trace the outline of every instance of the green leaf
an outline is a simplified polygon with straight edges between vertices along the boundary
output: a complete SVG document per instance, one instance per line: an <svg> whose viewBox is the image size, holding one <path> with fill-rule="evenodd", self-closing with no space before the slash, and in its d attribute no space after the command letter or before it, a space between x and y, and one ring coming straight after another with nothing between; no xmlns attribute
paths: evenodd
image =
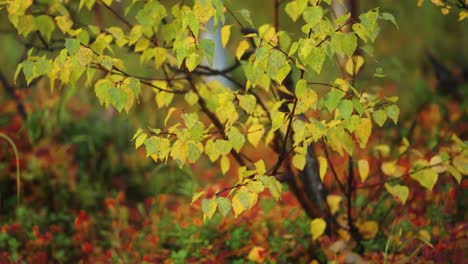
<svg viewBox="0 0 468 264"><path fill-rule="evenodd" d="M352 27L353 31L366 43L367 43L369 33L368 32L366 28L360 23L354 23Z"/></svg>
<svg viewBox="0 0 468 264"><path fill-rule="evenodd" d="M341 118L346 120L351 117L353 110L353 103L349 100L341 100L337 107L338 112L338 116L342 117Z"/></svg>
<svg viewBox="0 0 468 264"><path fill-rule="evenodd" d="M198 37L200 25L199 21L197 19L193 13L194 12L186 12L185 14L184 12L183 23L183 27L185 27L188 25L191 31L192 31L195 38L199 38Z"/></svg>
<svg viewBox="0 0 468 264"><path fill-rule="evenodd" d="M393 186L386 183L385 186L386 190L393 196L403 203L404 204L405 204L409 195L409 189L407 186L401 185L393 185Z"/></svg>
<svg viewBox="0 0 468 264"><path fill-rule="evenodd" d="M428 169L424 169L417 171L413 173L410 172L410 177L419 182L420 185L426 188L431 191L432 191L433 188L436 182L437 182L438 176L437 172L429 168Z"/></svg>
<svg viewBox="0 0 468 264"><path fill-rule="evenodd" d="M227 216L227 214L231 211L232 207L231 202L228 198L222 197L217 197L216 199L216 203L217 201L219 211L223 216Z"/></svg>
<svg viewBox="0 0 468 264"><path fill-rule="evenodd" d="M285 121L285 116L286 114L282 112L277 111L273 111L275 112L271 113L272 124L271 131L275 131L279 129L285 124L284 119Z"/></svg>
<svg viewBox="0 0 468 264"><path fill-rule="evenodd" d="M381 128L385 122L387 118L387 113L383 110L377 110L372 113L372 116L375 122L376 122Z"/></svg>
<svg viewBox="0 0 468 264"><path fill-rule="evenodd" d="M241 9L239 12L240 14L249 25L252 26L254 25L251 19L250 11L246 9Z"/></svg>
<svg viewBox="0 0 468 264"><path fill-rule="evenodd" d="M160 138L156 137L145 138L144 142L146 149L147 157L153 154L157 153L158 150L160 146Z"/></svg>
<svg viewBox="0 0 468 264"><path fill-rule="evenodd" d="M186 62L187 69L191 72L198 66L202 59L202 55L201 57L198 53L194 52L195 53L192 53L187 57Z"/></svg>
<svg viewBox="0 0 468 264"><path fill-rule="evenodd" d="M295 22L296 22L299 17L300 17L307 5L307 0L294 0L286 4L285 9L286 12L291 19Z"/></svg>
<svg viewBox="0 0 468 264"><path fill-rule="evenodd" d="M289 63L286 63L277 71L275 77L274 75L274 79L277 83L282 84L283 81L287 76L291 70L291 65L290 67Z"/></svg>
<svg viewBox="0 0 468 264"><path fill-rule="evenodd" d="M307 88L307 81L303 79L301 79L297 81L295 89L295 93L297 98L301 98L302 97L306 94Z"/></svg>
<svg viewBox="0 0 468 264"><path fill-rule="evenodd" d="M203 199L202 202L202 210L204 214L204 217L208 219L211 219L216 211L218 203L217 202L215 198L210 198L212 199Z"/></svg>
<svg viewBox="0 0 468 264"><path fill-rule="evenodd" d="M325 107L327 108L330 113L337 107L343 97L344 97L345 93L337 89L333 89L325 96L324 101Z"/></svg>
<svg viewBox="0 0 468 264"><path fill-rule="evenodd" d="M325 53L322 49L317 47L313 47L310 51L310 52L307 58L307 65L311 67L313 70L317 72L317 74L320 74L321 70L326 58L326 54Z"/></svg>
<svg viewBox="0 0 468 264"><path fill-rule="evenodd" d="M241 149L245 143L245 136L241 133L237 127L231 127L227 134L228 139L230 142L233 148L238 152L240 152Z"/></svg>
<svg viewBox="0 0 468 264"><path fill-rule="evenodd" d="M113 105L120 113L125 106L127 102L127 98L128 96L123 89L118 88L114 87L112 87L108 90L109 96L109 103Z"/></svg>
<svg viewBox="0 0 468 264"><path fill-rule="evenodd" d="M386 106L385 111L387 116L393 120L394 124L397 124L399 118L400 110L398 106L396 105L391 105L387 107Z"/></svg>
<svg viewBox="0 0 468 264"><path fill-rule="evenodd" d="M357 37L352 33L347 33L337 32L332 36L331 43L332 45L335 49L338 54L343 55L352 56L354 53L357 47Z"/></svg>
<svg viewBox="0 0 468 264"><path fill-rule="evenodd" d="M396 21L394 15L390 13L385 13L385 12L380 14L380 19L388 21L395 25L395 27L399 29L399 27Z"/></svg>
<svg viewBox="0 0 468 264"><path fill-rule="evenodd" d="M267 72L270 77L274 78L282 67L287 64L287 56L280 51L275 49L272 49L269 53L269 55L267 52L268 59L268 63Z"/></svg>
<svg viewBox="0 0 468 264"><path fill-rule="evenodd" d="M113 86L111 82L109 80L103 79L104 80L100 80L95 83L95 93L101 105L104 105L106 108L108 105L110 100L109 91Z"/></svg>
<svg viewBox="0 0 468 264"><path fill-rule="evenodd" d="M304 10L303 15L304 20L308 23L308 26L312 27L319 23L323 16L323 10L321 6L316 6L312 7L308 7Z"/></svg>
<svg viewBox="0 0 468 264"><path fill-rule="evenodd" d="M36 16L35 21L36 25L39 31L44 38L49 43L51 38L52 32L53 32L55 28L55 24L52 18L46 15L41 15L37 17Z"/></svg>
<svg viewBox="0 0 468 264"><path fill-rule="evenodd" d="M80 48L80 43L77 39L67 38L65 40L65 47L70 55L75 55L79 52Z"/></svg>

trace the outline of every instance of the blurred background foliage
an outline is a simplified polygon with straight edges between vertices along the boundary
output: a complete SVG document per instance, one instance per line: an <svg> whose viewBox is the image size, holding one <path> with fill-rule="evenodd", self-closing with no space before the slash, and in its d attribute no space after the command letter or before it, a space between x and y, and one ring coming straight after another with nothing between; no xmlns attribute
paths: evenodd
<svg viewBox="0 0 468 264"><path fill-rule="evenodd" d="M165 117L156 111L154 98L151 92L143 92L143 101L129 113L116 115L114 110L101 107L92 89L75 85L51 92L47 83L41 81L30 87L26 87L24 80L12 81L17 64L25 58L26 51L25 40L17 35L8 21L5 10L0 10L0 72L2 79L0 86L0 131L13 139L20 151L23 189L21 206L16 205L14 156L7 143L0 141L0 263L9 257L26 261L36 259L65 263L78 257L99 260L101 256L125 263L136 260L155 261L159 258L168 257L179 263L216 253L240 264L253 244L267 243L278 262L299 261L308 252L308 219L297 208L297 203L290 197L277 204L269 199L262 200L260 206L263 210L252 212L239 220L228 222L219 218L202 226L200 209L189 206L191 195L209 182L213 189L213 179L222 177L209 163L180 168L174 164L156 164L142 153L135 150L130 139L137 127L161 125ZM362 85L378 85L370 89L380 89L385 95L398 95L404 118L399 127L404 132L425 103L444 101L436 92L440 84L432 57L458 79L463 98L467 96L468 48L468 21L457 22L457 15L443 15L440 10L427 1L419 8L416 1L382 1L357 1L361 12L377 7L395 15L399 28L389 23L383 24L379 38L373 48L368 47L365 52L371 55L362 77ZM257 26L272 22L273 6L271 1L230 1L233 10L249 9ZM115 54L121 54L129 70L148 76L152 74L148 69L140 66L137 58L115 48ZM330 61L320 77L327 82L339 75L338 67ZM292 21L283 13L280 18L280 28L295 34L300 33ZM97 12L105 25L120 25L102 6ZM381 248L387 242L381 235L369 248ZM227 46L227 61L234 61L235 47ZM83 16L80 20L93 24L97 18ZM26 117L18 113L18 102L26 109ZM461 108L466 117L467 101L462 99ZM435 208L432 212L434 217L443 214ZM383 208L376 217L382 217L386 214ZM152 248L158 248L158 254L152 254ZM227 23L233 23L232 18L227 15ZM371 69L381 68L377 75ZM388 204L382 202L380 206L387 209ZM213 249L216 240L221 245ZM409 223L404 229L412 229ZM225 185L230 183L217 179Z"/></svg>

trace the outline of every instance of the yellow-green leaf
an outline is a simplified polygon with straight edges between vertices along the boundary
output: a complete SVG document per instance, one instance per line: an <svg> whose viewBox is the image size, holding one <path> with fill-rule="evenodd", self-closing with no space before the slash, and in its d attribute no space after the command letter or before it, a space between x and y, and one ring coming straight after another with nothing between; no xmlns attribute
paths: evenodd
<svg viewBox="0 0 468 264"><path fill-rule="evenodd" d="M216 201L218 205L219 212L224 216L225 216L230 212L232 207L231 202L232 201L227 198L223 197L218 197L217 196Z"/></svg>
<svg viewBox="0 0 468 264"><path fill-rule="evenodd" d="M304 154L295 154L292 160L293 164L297 169L302 170L303 170L306 164L306 159Z"/></svg>
<svg viewBox="0 0 468 264"><path fill-rule="evenodd" d="M221 170L223 174L227 174L225 173L229 170L230 166L230 162L228 157L224 155L223 155L221 159Z"/></svg>
<svg viewBox="0 0 468 264"><path fill-rule="evenodd" d="M369 118L361 118L359 124L356 128L354 132L355 135L358 140L359 143L361 148L365 148L367 144L369 137L371 134L372 128L372 124Z"/></svg>
<svg viewBox="0 0 468 264"><path fill-rule="evenodd" d="M387 118L387 115L385 111L383 110L377 110L371 114L375 122L381 127L382 127L385 122Z"/></svg>
<svg viewBox="0 0 468 264"><path fill-rule="evenodd" d="M458 184L460 184L462 179L462 175L461 174L456 168L452 166L448 166L447 169L447 170L456 180Z"/></svg>
<svg viewBox="0 0 468 264"><path fill-rule="evenodd" d="M433 188L436 182L437 182L438 176L437 172L429 168L430 169L425 169L417 171L413 173L410 173L410 177L419 182L420 185L432 191Z"/></svg>
<svg viewBox="0 0 468 264"><path fill-rule="evenodd" d="M391 185L386 183L385 186L386 190L393 196L403 203L404 204L406 203L409 193L409 189L407 186L401 185Z"/></svg>
<svg viewBox="0 0 468 264"><path fill-rule="evenodd" d="M452 162L454 166L460 173L464 175L468 175L468 157L466 156L459 155L455 157L454 157Z"/></svg>
<svg viewBox="0 0 468 264"><path fill-rule="evenodd" d="M217 202L215 198L210 198L212 199L203 199L202 202L202 210L204 214L204 218L207 219L211 219L216 211L218 203Z"/></svg>

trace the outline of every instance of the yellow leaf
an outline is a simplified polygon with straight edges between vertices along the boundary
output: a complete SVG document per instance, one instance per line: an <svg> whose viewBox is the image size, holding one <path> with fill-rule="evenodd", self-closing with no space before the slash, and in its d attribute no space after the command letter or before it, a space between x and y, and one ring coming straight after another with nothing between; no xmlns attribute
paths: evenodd
<svg viewBox="0 0 468 264"><path fill-rule="evenodd" d="M231 26L233 25L226 25L221 28L221 39L223 48L225 48L229 40L231 31Z"/></svg>
<svg viewBox="0 0 468 264"><path fill-rule="evenodd" d="M362 223L357 223L356 225L362 235L364 239L373 239L376 235L378 231L378 226L377 222L373 221L366 221Z"/></svg>
<svg viewBox="0 0 468 264"><path fill-rule="evenodd" d="M405 172L405 168L402 166L396 165L397 161L395 160L396 161L391 161L385 162L381 165L381 169L385 175L395 177L401 177Z"/></svg>
<svg viewBox="0 0 468 264"><path fill-rule="evenodd" d="M248 187L242 186L237 192L232 199L232 206L234 210L235 216L236 217L237 217L243 212L251 208L257 203L258 195L259 194L249 191Z"/></svg>
<svg viewBox="0 0 468 264"><path fill-rule="evenodd" d="M321 156L318 157L319 167L319 174L322 181L324 180L324 177L326 173L328 167L328 163L325 157Z"/></svg>
<svg viewBox="0 0 468 264"><path fill-rule="evenodd" d="M236 193L232 199L232 207L234 211L235 217L239 216L241 213L245 211L245 209L240 202L238 193Z"/></svg>
<svg viewBox="0 0 468 264"><path fill-rule="evenodd" d="M250 251L247 257L248 259L257 263L263 263L265 259L265 251L266 251L263 247L255 246Z"/></svg>
<svg viewBox="0 0 468 264"><path fill-rule="evenodd" d="M365 182L369 174L369 164L367 160L359 160L358 163L358 168L360 177L362 182Z"/></svg>
<svg viewBox="0 0 468 264"><path fill-rule="evenodd" d="M238 60L240 60L244 54L245 52L250 46L248 41L244 39L239 44L236 51L236 56Z"/></svg>
<svg viewBox="0 0 468 264"><path fill-rule="evenodd" d="M263 125L259 124L253 124L249 129L247 133L247 138L250 143L255 147L257 146L261 139L265 130Z"/></svg>
<svg viewBox="0 0 468 264"><path fill-rule="evenodd" d="M224 155L223 155L221 159L221 170L223 174L227 174L225 173L229 170L230 166L230 162L228 157Z"/></svg>
<svg viewBox="0 0 468 264"><path fill-rule="evenodd" d="M468 11L461 11L460 10L459 15L458 21L463 21L463 20L468 18Z"/></svg>
<svg viewBox="0 0 468 264"><path fill-rule="evenodd" d="M389 162L385 162L381 165L381 169L384 174L388 176L393 176L394 172L395 172L397 167L396 165L396 161L387 161Z"/></svg>
<svg viewBox="0 0 468 264"><path fill-rule="evenodd" d="M174 144L173 146L170 154L173 159L179 161L179 165L182 166L185 162L186 158L187 159L189 151L189 145L185 142L181 140L177 140Z"/></svg>
<svg viewBox="0 0 468 264"><path fill-rule="evenodd" d="M365 148L367 144L370 134L371 136L372 127L372 123L370 119L366 118L361 118L359 124L354 132L355 135L358 140L359 144L361 148Z"/></svg>
<svg viewBox="0 0 468 264"><path fill-rule="evenodd" d="M327 203L330 209L330 212L333 216L339 209L342 198L341 196L335 195L328 195L327 198Z"/></svg>
<svg viewBox="0 0 468 264"><path fill-rule="evenodd" d="M265 174L266 170L265 164L263 160L258 160L260 161L255 162L256 172L258 175L262 175Z"/></svg>
<svg viewBox="0 0 468 264"><path fill-rule="evenodd" d="M364 58L361 56L357 55L357 56L350 57L348 60L345 69L346 67L346 72L350 75L357 75L357 74L363 65L364 63ZM354 68L354 72L353 74L353 70Z"/></svg>
<svg viewBox="0 0 468 264"><path fill-rule="evenodd" d="M431 239L431 236L427 230L421 229L419 232L419 238L425 242L428 243L430 243Z"/></svg>
<svg viewBox="0 0 468 264"><path fill-rule="evenodd" d="M409 188L406 186L402 185L398 185L398 184L393 186L388 184L385 184L385 187L388 192L393 196L399 200L404 204L405 204L409 194Z"/></svg>
<svg viewBox="0 0 468 264"><path fill-rule="evenodd" d="M317 219L312 220L310 224L310 228L312 236L312 239L315 240L319 238L324 232L326 228L326 222L324 219L320 218L315 218Z"/></svg>

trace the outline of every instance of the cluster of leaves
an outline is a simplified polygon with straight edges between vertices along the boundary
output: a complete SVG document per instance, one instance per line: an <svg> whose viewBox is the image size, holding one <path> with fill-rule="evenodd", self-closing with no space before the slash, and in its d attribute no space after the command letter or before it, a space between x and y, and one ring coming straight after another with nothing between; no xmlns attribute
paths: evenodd
<svg viewBox="0 0 468 264"><path fill-rule="evenodd" d="M447 15L453 10L458 10L458 20L461 21L468 18L468 2L465 0L431 0L431 3L440 8L442 14ZM418 0L418 1L417 5L420 6L424 4L424 0Z"/></svg>
<svg viewBox="0 0 468 264"><path fill-rule="evenodd" d="M333 20L327 17L330 1L294 0L286 3L283 10L292 21L301 23L300 34L296 36L269 24L262 25L254 32L235 39L232 30L255 26L248 11L233 12L219 0L195 1L192 7L182 2L168 7L157 1L133 1L124 9L125 17L113 9L111 0L93 1L53 1L45 5L34 5L32 1L0 1L0 7L5 7L11 23L25 39L38 35L42 44L29 50L26 58L17 68L15 79L22 73L28 85L46 76L53 92L55 87L93 87L100 104L128 112L147 97L154 98L158 110L163 110L164 116L159 128L151 127L137 130L133 138L136 148L145 146L146 156L164 164L170 159L180 166L202 162L205 155L212 163L218 162L222 175L237 175L235 185L215 191L201 191L193 195L192 203L197 204L198 199L206 221L218 217L216 211L225 217L232 212L237 218L257 205L265 189L276 199L284 197L280 182L281 170L302 171L307 164L307 149L310 144L322 145L323 149L318 155L321 180L331 186L341 186L339 169L336 160L344 164L347 156L357 161L351 164L348 175L352 174L355 165L361 180L356 189L377 187L385 189L399 201L404 204L422 192L412 181L433 192L440 175L450 173L459 184L467 173L468 153L465 142L454 135L436 150L415 150L406 139L399 148L390 151L390 146L381 145L373 149L375 156L369 155L369 144L379 141L378 127L383 127L388 120L397 125L400 113L396 97L382 97L369 91L365 85L354 81L367 59L359 43L374 43L380 31L379 20L387 20L397 25L392 15L374 9L352 19L350 12ZM221 24L222 45L234 48L242 84L228 76L229 72L214 70L202 63L212 64L215 44L212 40L201 38L199 33L207 30L207 21L214 19L214 25ZM126 27L96 25L82 26L77 15L91 12L97 6L105 8ZM316 82L324 67L337 56L345 59L344 73L352 80L334 78L326 82ZM91 219L85 212L76 219L78 233L86 233L74 239L84 245L84 252L93 252L92 241L96 240L88 229ZM149 66L150 76L141 76L133 73L123 59L123 53L137 55L141 65ZM360 218L356 225L366 239L376 239L379 229L378 222ZM352 211L341 206L342 195L330 194L327 200L331 213L339 219ZM310 233L314 241L321 241L327 222L319 216L310 222ZM213 74L231 78L235 90L216 81L207 81L203 77ZM115 224L130 232L123 213L109 209ZM252 158L252 149L271 146L275 154ZM343 220L341 236L348 240L351 226ZM188 252L174 252L173 258L184 259ZM226 24L226 13L231 14L236 24ZM126 246L118 245L115 255L123 251ZM348 190L347 203L351 204L352 192ZM379 196L366 199L374 203ZM117 232L113 241L121 241ZM258 248L251 257L260 255ZM330 156L327 148L335 151ZM37 230L35 236L43 238Z"/></svg>

